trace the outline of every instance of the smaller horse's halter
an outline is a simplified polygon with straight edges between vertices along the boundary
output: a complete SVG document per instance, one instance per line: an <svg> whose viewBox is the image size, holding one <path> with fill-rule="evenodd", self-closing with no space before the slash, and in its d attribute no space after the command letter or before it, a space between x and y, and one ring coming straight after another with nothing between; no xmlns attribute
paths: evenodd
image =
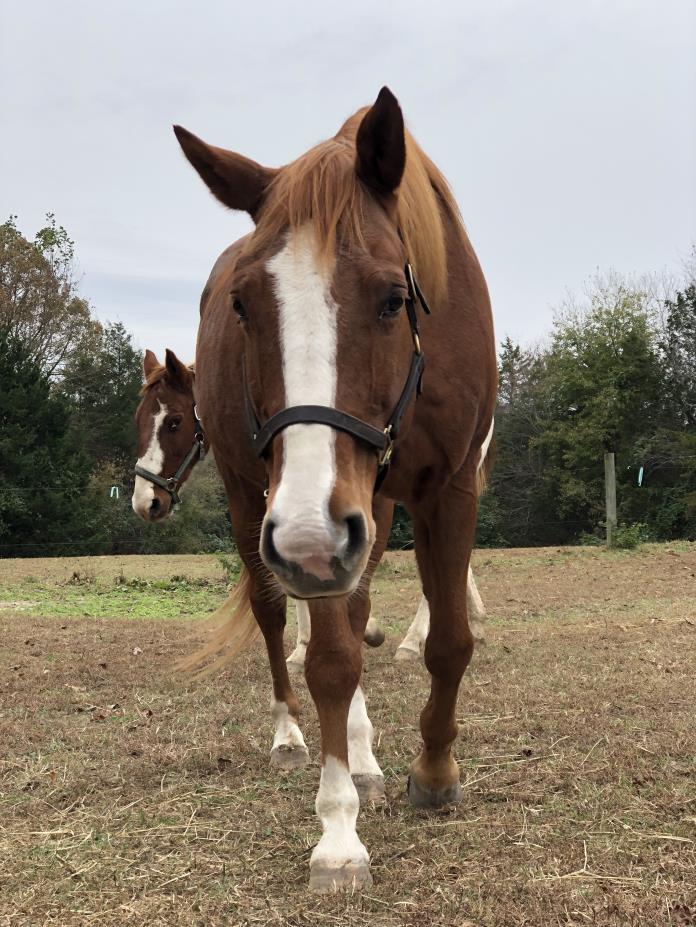
<svg viewBox="0 0 696 927"><path fill-rule="evenodd" d="M135 474L158 486L168 492L174 505L179 505L181 501L178 492L183 482L182 478L190 465L205 458L204 435L202 424L199 418L196 405L194 405L193 410L195 426L194 443L177 470L173 477L166 478L152 472L138 465L135 466Z"/></svg>
<svg viewBox="0 0 696 927"><path fill-rule="evenodd" d="M411 266L408 262L404 269L409 293L405 302L414 348L409 371L402 392L384 429L380 429L349 414L328 406L314 405L299 405L286 408L275 414L262 425L249 392L245 365L243 365L243 385L246 415L255 451L259 457L264 457L270 444L276 435L287 427L297 424L322 424L347 433L372 447L378 453L378 471L374 492L378 490L386 477L403 416L414 394L420 395L425 360L420 343L416 301L420 304L426 314L430 314L430 309L415 278Z"/></svg>

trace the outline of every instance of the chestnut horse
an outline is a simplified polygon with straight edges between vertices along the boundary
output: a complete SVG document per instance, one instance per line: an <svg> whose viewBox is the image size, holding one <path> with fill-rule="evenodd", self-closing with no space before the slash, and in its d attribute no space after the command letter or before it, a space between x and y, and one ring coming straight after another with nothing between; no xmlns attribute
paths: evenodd
<svg viewBox="0 0 696 927"><path fill-rule="evenodd" d="M141 393L141 399L135 414L139 452L132 503L133 510L145 521L155 522L164 520L173 513L179 492L191 474L195 465L211 449L198 416L194 392L195 368L182 362L172 350L166 349L165 364L160 364L154 352L147 350L144 357L143 369L145 380ZM426 636L429 623L427 600L423 597L415 617L396 653L396 660L417 659ZM303 670L306 650L311 632L309 609L305 601L297 600L297 635L296 646L286 661L290 673ZM469 609L474 611L478 622L474 631L477 640L483 640L484 610L470 570L468 593ZM369 646L376 647L383 643L384 635L376 620L369 617L363 638Z"/></svg>
<svg viewBox="0 0 696 927"><path fill-rule="evenodd" d="M408 796L417 806L438 806L460 800L459 769L451 751L457 732L455 713L460 680L472 656L474 642L467 616L467 574L474 537L481 468L492 432L497 373L491 313L486 284L445 179L405 130L401 107L385 87L372 107L353 115L334 136L281 169L268 169L245 157L210 145L180 127L174 128L184 153L214 195L228 207L248 212L256 229L218 258L203 293L196 361L197 399L228 495L236 540L247 571L239 585L237 623L225 630L234 650L247 636L243 628L256 619L271 657L274 714L289 743L300 737L298 707L282 656L286 595L308 600L311 623L304 673L321 722L322 766L316 806L323 832L310 860L310 887L319 891L370 884L369 856L356 831L359 800L356 782L365 793L383 788L361 686L362 638L370 610L369 576L381 556L394 499L402 500L413 518L416 555L431 618L423 657L431 677L431 693L421 715L422 749L409 770Z"/></svg>

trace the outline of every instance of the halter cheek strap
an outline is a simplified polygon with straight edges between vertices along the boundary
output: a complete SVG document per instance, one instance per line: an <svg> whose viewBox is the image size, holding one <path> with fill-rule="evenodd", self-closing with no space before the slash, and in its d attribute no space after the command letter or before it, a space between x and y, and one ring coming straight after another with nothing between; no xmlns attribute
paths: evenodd
<svg viewBox="0 0 696 927"><path fill-rule="evenodd" d="M403 417L414 395L420 396L425 359L421 349L416 304L420 304L426 314L430 314L430 310L414 276L411 266L407 262L405 272L408 289L408 296L405 304L414 347L409 370L403 389L394 409L384 428L378 428L347 413L328 406L314 405L301 405L285 408L262 423L251 398L246 373L246 368L243 364L243 387L245 402L245 411L254 449L259 457L264 457L275 436L289 426L297 424L323 424L348 434L372 447L378 453L378 470L375 492L379 489L387 473L393 452L394 443L398 437Z"/></svg>
<svg viewBox="0 0 696 927"><path fill-rule="evenodd" d="M206 454L204 443L205 439L202 424L199 418L196 405L193 410L195 425L194 443L173 476L168 478L163 477L138 465L134 469L135 474L158 486L168 492L174 505L179 505L181 500L178 491L182 484L184 475L190 465L204 459Z"/></svg>

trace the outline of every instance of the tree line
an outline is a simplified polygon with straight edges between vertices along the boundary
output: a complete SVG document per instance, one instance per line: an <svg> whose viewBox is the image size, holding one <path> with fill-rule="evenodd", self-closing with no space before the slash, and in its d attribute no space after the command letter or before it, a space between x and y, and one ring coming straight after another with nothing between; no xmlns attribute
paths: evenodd
<svg viewBox="0 0 696 927"><path fill-rule="evenodd" d="M681 283L657 289L654 280L629 280L611 275L591 281L585 294L559 309L547 344L526 348L505 337L499 352L500 389L496 417L496 458L488 489L480 504L478 543L484 546L525 546L595 542L603 531L603 454L608 448L616 453L620 533L626 540L696 537L696 259ZM137 452L133 416L142 383L142 356L122 323L101 323L79 291L73 242L51 214L33 240L23 237L12 216L0 228L0 557L226 550L231 542L224 492L212 461L197 466L180 511L163 525L145 526L131 511L132 471ZM412 542L407 514L398 508L390 544L399 548Z"/></svg>

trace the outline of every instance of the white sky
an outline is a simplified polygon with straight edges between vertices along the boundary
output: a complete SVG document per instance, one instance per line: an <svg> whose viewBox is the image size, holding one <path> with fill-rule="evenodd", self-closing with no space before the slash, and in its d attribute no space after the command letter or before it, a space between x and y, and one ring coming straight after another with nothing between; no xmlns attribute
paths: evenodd
<svg viewBox="0 0 696 927"><path fill-rule="evenodd" d="M0 0L0 221L14 213L23 232L31 237L51 210L76 242L84 292L102 319L123 320L142 348L172 347L185 359L193 356L200 292L217 253L249 227L249 220L217 205L182 156L170 128L176 121L215 144L235 149L271 166L287 162L319 140L333 134L347 115L372 99L386 82L399 98L412 131L452 183L491 290L498 334L532 342L549 330L553 306L599 267L641 272L677 267L696 238L696 0L465 0L378 2L374 0L236 3L229 0L121 2Z"/></svg>

